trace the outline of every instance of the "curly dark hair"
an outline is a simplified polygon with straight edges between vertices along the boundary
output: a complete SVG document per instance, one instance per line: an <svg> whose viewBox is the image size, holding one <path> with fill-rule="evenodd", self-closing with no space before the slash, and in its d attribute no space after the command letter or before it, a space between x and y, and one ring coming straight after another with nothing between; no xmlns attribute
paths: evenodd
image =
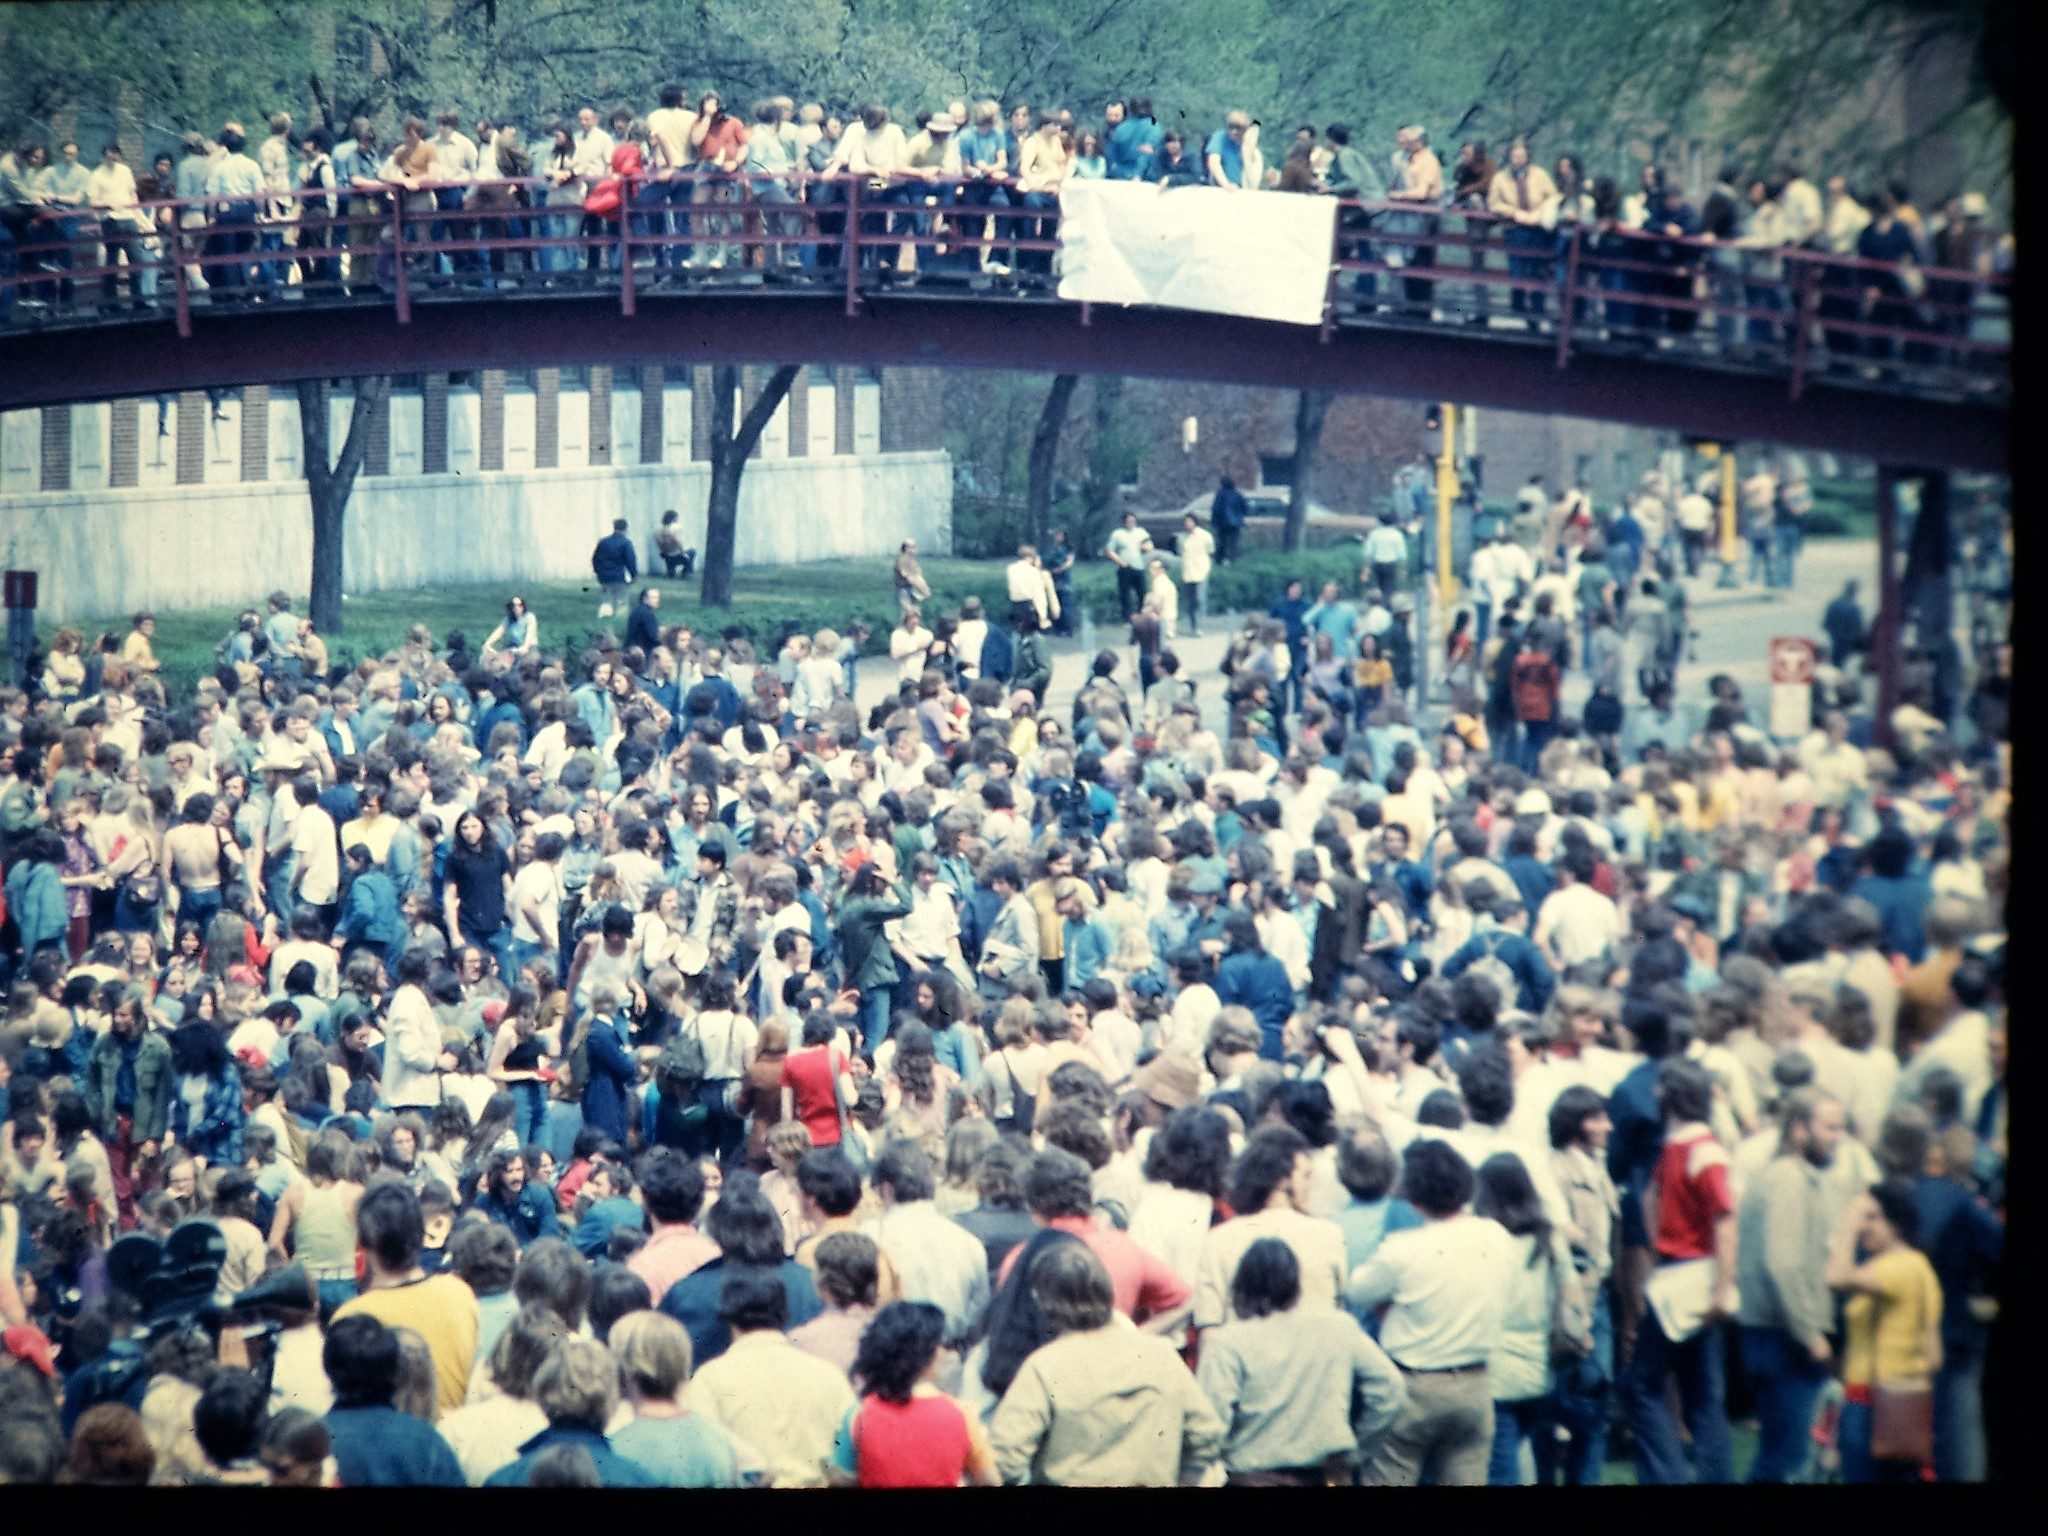
<svg viewBox="0 0 2048 1536"><path fill-rule="evenodd" d="M892 1403L907 1403L918 1380L930 1366L943 1340L946 1319L939 1307L919 1300L890 1303L876 1314L861 1337L851 1374L867 1393Z"/></svg>
<svg viewBox="0 0 2048 1536"><path fill-rule="evenodd" d="M896 1047L893 1070L907 1100L922 1106L932 1105L936 1095L936 1053L931 1031L919 1021L906 1020L895 1030Z"/></svg>
<svg viewBox="0 0 2048 1536"><path fill-rule="evenodd" d="M1172 1114L1156 1132L1149 1146L1143 1170L1145 1180L1216 1197L1221 1196L1228 1177L1231 1156L1228 1124L1220 1113L1203 1106L1190 1106Z"/></svg>

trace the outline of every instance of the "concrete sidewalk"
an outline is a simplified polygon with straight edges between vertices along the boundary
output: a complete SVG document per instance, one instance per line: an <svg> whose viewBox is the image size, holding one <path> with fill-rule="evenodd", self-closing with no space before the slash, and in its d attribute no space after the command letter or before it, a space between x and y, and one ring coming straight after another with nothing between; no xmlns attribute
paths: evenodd
<svg viewBox="0 0 2048 1536"><path fill-rule="evenodd" d="M1681 664L1678 677L1680 702L1698 705L1707 698L1707 679L1721 672L1734 678L1756 709L1767 704L1769 640L1776 635L1801 635L1821 640L1820 615L1849 579L1858 579L1868 618L1876 582L1876 547L1870 541L1837 539L1811 542L1801 556L1795 587L1775 591L1745 584L1729 590L1718 587L1718 565L1686 583L1694 627L1699 633L1695 659ZM1124 623L1091 623L1084 614L1080 635L1053 639L1054 673L1046 708L1065 723L1097 650L1114 648L1122 662L1116 678L1129 693L1137 689L1136 652ZM1201 636L1183 635L1171 645L1182 663L1182 676L1194 682L1205 722L1220 731L1224 723L1223 680L1218 670L1229 641L1254 614L1207 615ZM863 715L895 688L896 665L884 657L861 660L858 699ZM1575 670L1565 677L1565 701L1571 711L1581 708L1589 691L1583 671ZM1432 667L1432 716L1443 704ZM1441 631L1435 625L1433 659L1441 654Z"/></svg>

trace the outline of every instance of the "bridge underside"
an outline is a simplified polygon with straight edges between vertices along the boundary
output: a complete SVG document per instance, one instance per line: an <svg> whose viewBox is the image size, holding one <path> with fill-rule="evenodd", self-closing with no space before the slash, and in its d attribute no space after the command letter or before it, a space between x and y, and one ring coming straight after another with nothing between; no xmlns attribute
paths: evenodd
<svg viewBox="0 0 2048 1536"><path fill-rule="evenodd" d="M1316 328L1164 310L1093 308L1056 302L991 304L911 293L873 297L852 317L838 294L644 296L630 317L609 297L558 297L415 303L409 325L383 309L278 306L247 315L197 315L191 338L180 340L169 322L0 336L0 410L202 388L395 373L599 364L680 367L726 362L986 368L1194 378L1265 387L1309 388L1597 419L1741 442L1769 442L1893 463L2006 473L2008 414L2002 405L1911 398L1817 378L1793 401L1783 378L1635 352L1578 346L1562 370L1551 342L1514 333L1339 324L1325 340Z"/></svg>

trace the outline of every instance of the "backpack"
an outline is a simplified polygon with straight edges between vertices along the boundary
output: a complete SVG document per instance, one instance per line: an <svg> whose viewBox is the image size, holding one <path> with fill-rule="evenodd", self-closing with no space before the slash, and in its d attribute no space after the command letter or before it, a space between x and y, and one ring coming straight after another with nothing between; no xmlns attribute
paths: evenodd
<svg viewBox="0 0 2048 1536"><path fill-rule="evenodd" d="M1009 1061L1005 1050L999 1050L996 1054L1001 1057L1011 1084L1012 1113L1008 1119L997 1122L1000 1128L1028 1138L1034 1131L1037 1094L1024 1090L1013 1066Z"/></svg>
<svg viewBox="0 0 2048 1536"><path fill-rule="evenodd" d="M677 1027L662 1045L656 1064L656 1077L664 1092L680 1099L692 1098L705 1079L709 1060L698 1034L687 1028Z"/></svg>
<svg viewBox="0 0 2048 1536"><path fill-rule="evenodd" d="M1521 991L1521 984L1512 969L1498 955L1496 946L1507 934L1507 930L1497 930L1493 933L1476 937L1483 952L1467 966L1464 974L1475 975L1492 984L1500 996L1500 1005L1503 1010L1515 1007Z"/></svg>
<svg viewBox="0 0 2048 1536"><path fill-rule="evenodd" d="M1517 718L1526 722L1543 722L1553 718L1555 707L1556 664L1547 653L1531 650L1520 653L1515 660L1511 676L1511 694Z"/></svg>

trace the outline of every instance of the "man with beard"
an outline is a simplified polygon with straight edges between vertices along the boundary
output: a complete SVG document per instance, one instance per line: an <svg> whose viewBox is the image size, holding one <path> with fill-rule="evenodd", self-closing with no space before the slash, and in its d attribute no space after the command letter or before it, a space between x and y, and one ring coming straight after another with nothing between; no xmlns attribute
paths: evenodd
<svg viewBox="0 0 2048 1536"><path fill-rule="evenodd" d="M1750 1482L1788 1483L1801 1467L1818 1396L1828 1377L1832 1354L1828 1338L1834 1315L1832 1296L1823 1278L1829 1225L1821 1188L1821 1172L1830 1166L1846 1131L1845 1107L1839 1099L1817 1088L1790 1092L1781 1113L1779 1151L1744 1194L1738 1213L1738 1265L1740 1342L1742 1362L1755 1387L1759 1422L1759 1447Z"/></svg>

